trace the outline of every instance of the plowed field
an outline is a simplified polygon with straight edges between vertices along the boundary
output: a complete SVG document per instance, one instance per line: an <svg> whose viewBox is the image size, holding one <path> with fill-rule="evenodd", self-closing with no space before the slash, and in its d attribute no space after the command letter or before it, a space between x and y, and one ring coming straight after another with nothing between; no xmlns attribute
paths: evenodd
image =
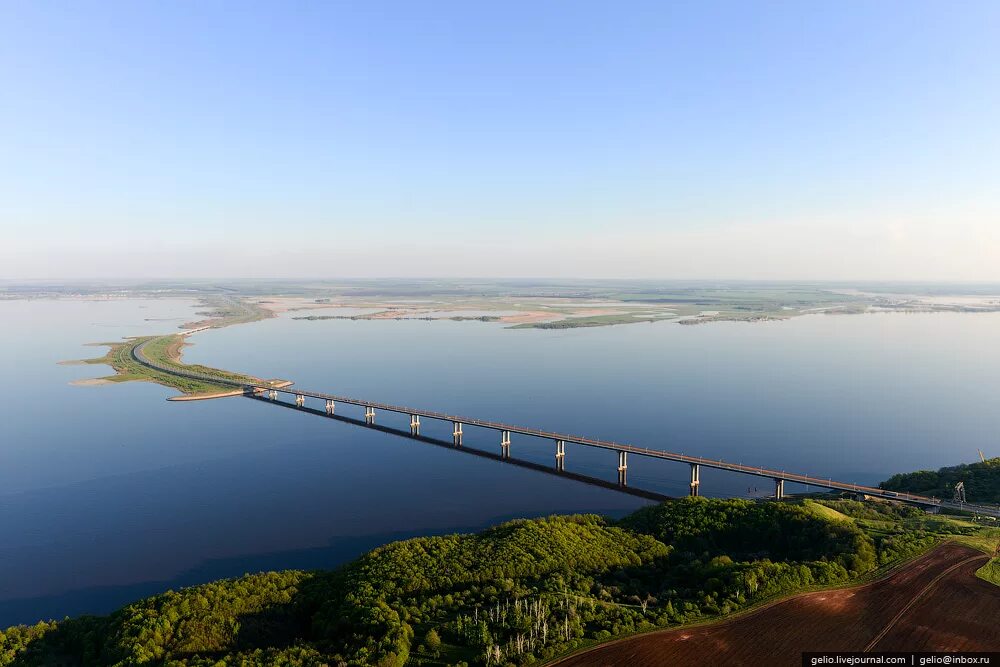
<svg viewBox="0 0 1000 667"><path fill-rule="evenodd" d="M1000 588L977 578L974 572L986 562L986 555L967 547L949 543L931 551L882 580L863 586L805 594L778 602L735 619L701 627L656 632L611 643L558 662L560 667L602 667L723 666L800 665L802 651L864 651L1000 650Z"/></svg>

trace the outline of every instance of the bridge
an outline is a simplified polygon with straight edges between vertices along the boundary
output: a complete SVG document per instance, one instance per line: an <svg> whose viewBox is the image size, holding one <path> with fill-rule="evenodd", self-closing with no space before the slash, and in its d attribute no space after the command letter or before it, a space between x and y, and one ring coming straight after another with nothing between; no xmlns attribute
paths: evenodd
<svg viewBox="0 0 1000 667"><path fill-rule="evenodd" d="M364 408L364 424L374 427L378 411L410 416L410 435L420 436L421 419L451 422L453 445L460 448L463 443L463 426L474 426L499 433L500 459L510 459L514 434L548 440L554 445L555 470L564 471L568 444L609 450L617 453L618 486L627 487L628 455L688 464L690 472L689 495L701 496L701 468L708 468L766 478L773 482L775 499L785 498L785 484L789 482L853 494L859 497L870 497L903 502L936 510L943 508L976 513L1000 519L1000 508L966 503L957 503L912 493L888 491L880 488L745 464L642 447L628 444L415 408L395 405L288 387L275 387L267 383L240 383L153 362L144 356L142 350L146 342L132 348L132 356L137 362L159 371L229 386L241 386L245 396L276 401L280 393L294 397L295 407L306 409L306 399L321 400L326 414L334 417L337 403Z"/></svg>

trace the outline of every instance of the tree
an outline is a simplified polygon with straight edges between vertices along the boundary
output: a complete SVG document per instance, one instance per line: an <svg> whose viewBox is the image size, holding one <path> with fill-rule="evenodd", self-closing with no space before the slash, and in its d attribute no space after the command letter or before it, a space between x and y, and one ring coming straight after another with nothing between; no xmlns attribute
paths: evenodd
<svg viewBox="0 0 1000 667"><path fill-rule="evenodd" d="M428 631L425 637L424 642L428 649L434 652L436 658L439 654L440 648L442 643L440 637L435 629L432 629Z"/></svg>

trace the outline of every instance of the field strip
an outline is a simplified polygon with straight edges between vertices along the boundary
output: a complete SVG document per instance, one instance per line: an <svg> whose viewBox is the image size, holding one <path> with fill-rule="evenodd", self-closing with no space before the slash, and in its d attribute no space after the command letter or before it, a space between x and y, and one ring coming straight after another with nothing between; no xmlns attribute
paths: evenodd
<svg viewBox="0 0 1000 667"><path fill-rule="evenodd" d="M634 634L591 646L553 658L550 662L542 663L547 667L555 667L559 665L611 646L663 634L669 634L689 630L716 628L741 622L756 617L769 611L774 607L800 599L832 591L862 590L888 580L943 548L957 544L952 540L945 540L920 553L896 563L881 572L873 579L860 581L844 586L825 587L819 590L809 590L769 600L725 617L665 628L660 628L647 632ZM970 560L985 556L975 556L958 563L955 568Z"/></svg>
<svg viewBox="0 0 1000 667"><path fill-rule="evenodd" d="M914 596L889 622L864 649L864 652L869 652L883 639L911 608L931 590L945 577L957 569L968 563L978 560L990 558L985 555L978 555L963 560L948 568L939 574Z"/></svg>

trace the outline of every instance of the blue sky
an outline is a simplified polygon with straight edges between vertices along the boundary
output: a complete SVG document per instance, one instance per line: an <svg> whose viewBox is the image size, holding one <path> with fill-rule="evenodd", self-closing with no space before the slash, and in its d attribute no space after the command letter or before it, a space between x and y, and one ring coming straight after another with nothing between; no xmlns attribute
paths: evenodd
<svg viewBox="0 0 1000 667"><path fill-rule="evenodd" d="M274 277L427 276L1000 280L1000 2L272 2L14 2L0 6L0 278L244 276L263 263Z"/></svg>

